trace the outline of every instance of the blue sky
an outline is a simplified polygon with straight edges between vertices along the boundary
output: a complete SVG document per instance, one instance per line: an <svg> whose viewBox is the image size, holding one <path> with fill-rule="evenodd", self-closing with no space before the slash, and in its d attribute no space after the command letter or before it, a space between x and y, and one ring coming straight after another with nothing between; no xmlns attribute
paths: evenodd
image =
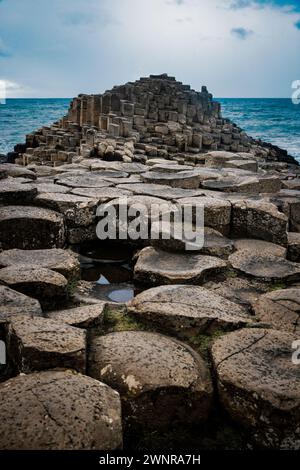
<svg viewBox="0 0 300 470"><path fill-rule="evenodd" d="M300 0L38 0L0 0L0 80L6 80L9 97L70 97L82 93L99 93L113 86L153 73L168 73L199 90L204 83L216 97L288 97L291 93L291 83L295 80L300 80Z"/></svg>

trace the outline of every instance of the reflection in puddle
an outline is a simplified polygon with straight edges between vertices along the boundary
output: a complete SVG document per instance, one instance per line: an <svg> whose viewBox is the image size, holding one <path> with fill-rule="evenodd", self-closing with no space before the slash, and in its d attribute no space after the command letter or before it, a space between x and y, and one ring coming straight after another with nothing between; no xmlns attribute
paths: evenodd
<svg viewBox="0 0 300 470"><path fill-rule="evenodd" d="M90 293L93 297L98 299L121 303L127 302L133 298L135 294L134 287L131 283L133 276L133 272L131 262L133 255L133 249L131 247L117 243L99 241L95 241L72 247L79 254L81 267L81 279L93 283Z"/></svg>

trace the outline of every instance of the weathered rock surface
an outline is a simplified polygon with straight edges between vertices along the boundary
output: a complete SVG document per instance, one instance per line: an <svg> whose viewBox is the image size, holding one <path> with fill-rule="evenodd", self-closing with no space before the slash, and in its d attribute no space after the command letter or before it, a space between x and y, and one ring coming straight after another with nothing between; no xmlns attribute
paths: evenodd
<svg viewBox="0 0 300 470"><path fill-rule="evenodd" d="M186 345L175 340L158 334L139 331L124 331L94 338L92 342L89 357L89 372L91 376L106 383L120 392L123 403L123 418L132 425L140 426L144 429L158 430L168 428L177 424L199 424L206 420L210 409L212 394L212 387L210 375L207 366L198 354Z"/></svg>
<svg viewBox="0 0 300 470"><path fill-rule="evenodd" d="M116 188L108 187L102 188L76 188L71 191L72 194L75 194L80 196L84 196L89 198L96 199L98 204L100 203L104 203L110 200L118 197L131 196L132 192L127 189ZM123 185L126 186L128 185Z"/></svg>
<svg viewBox="0 0 300 470"><path fill-rule="evenodd" d="M300 233L294 232L288 232L288 239L287 258L291 261L296 262L300 262Z"/></svg>
<svg viewBox="0 0 300 470"><path fill-rule="evenodd" d="M46 268L58 272L68 279L74 279L79 277L80 265L78 257L75 253L69 250L58 249L52 248L54 249L38 250L22 250L16 249L4 251L0 254L0 268L11 266L19 266L35 268Z"/></svg>
<svg viewBox="0 0 300 470"><path fill-rule="evenodd" d="M215 342L212 349L212 354L217 377L220 400L223 406L233 419L251 431L252 438L261 446L270 448L299 449L300 445L300 432L299 428L300 408L300 382L299 365L292 363L293 341L298 340L297 336L280 331L263 329L243 329L224 336Z"/></svg>
<svg viewBox="0 0 300 470"><path fill-rule="evenodd" d="M3 168L5 169L7 175L14 178L25 178L31 180L35 180L36 178L36 174L32 171L28 169L18 165L17 164L5 163Z"/></svg>
<svg viewBox="0 0 300 470"><path fill-rule="evenodd" d="M95 172L96 173L90 173L76 176L70 175L64 175L56 180L56 184L66 186L72 188L97 188L108 187L112 185L112 184L105 180Z"/></svg>
<svg viewBox="0 0 300 470"><path fill-rule="evenodd" d="M237 251L249 252L253 255L269 256L276 256L280 257L285 258L287 254L287 249L279 245L261 240L253 239L238 239L234 241L234 246Z"/></svg>
<svg viewBox="0 0 300 470"><path fill-rule="evenodd" d="M0 203L7 204L24 204L29 203L33 200L37 193L37 189L35 185L19 183L17 180L11 179L7 179L1 182L0 189Z"/></svg>
<svg viewBox="0 0 300 470"><path fill-rule="evenodd" d="M27 206L7 206L5 207L0 207L0 248L4 250L13 248L26 249L37 249L60 248L65 244L65 232L63 216L51 210L42 208Z"/></svg>
<svg viewBox="0 0 300 470"><path fill-rule="evenodd" d="M146 183L152 183L157 184L168 185L174 188L193 189L199 188L200 183L200 179L198 173L192 170L188 171L178 171L177 173L165 172L165 173L157 171L158 172L153 171L141 174L142 181Z"/></svg>
<svg viewBox="0 0 300 470"><path fill-rule="evenodd" d="M243 309L238 305L202 287L174 285L176 286L162 286L147 290L136 296L129 304L128 311L136 316L139 320L148 322L151 326L160 330L181 336L195 336L200 333L205 334L213 333L217 329L229 330L241 327L252 321L251 317L245 314Z"/></svg>
<svg viewBox="0 0 300 470"><path fill-rule="evenodd" d="M300 279L300 263L293 263L279 256L269 255L260 253L256 254L249 251L242 251L240 250L230 255L228 259L233 268L245 274L263 279L267 281L279 281L292 282Z"/></svg>
<svg viewBox="0 0 300 470"><path fill-rule="evenodd" d="M45 371L16 377L0 385L0 411L2 418L0 424L0 447L4 450L77 450L81 449L110 450L117 449L122 446L122 433L120 401L118 393L102 383L89 377L69 371Z"/></svg>
<svg viewBox="0 0 300 470"><path fill-rule="evenodd" d="M225 272L227 266L226 262L217 258L199 254L190 254L185 253L179 254L165 252L161 250L157 250L151 247L147 247L141 251L134 269L134 277L136 281L149 285L168 284L200 284L210 277Z"/></svg>
<svg viewBox="0 0 300 470"><path fill-rule="evenodd" d="M18 371L26 373L36 370L43 370L61 367L74 369L85 374L86 364L86 334L84 330L67 325L64 323L50 319L39 317L32 318L20 315L11 318L8 326L7 337L7 345L8 353Z"/></svg>
<svg viewBox="0 0 300 470"><path fill-rule="evenodd" d="M0 323L4 321L9 320L11 316L18 315L28 315L32 316L34 315L38 316L42 315L42 310L39 301L33 298L29 297L6 286L0 284Z"/></svg>
<svg viewBox="0 0 300 470"><path fill-rule="evenodd" d="M128 190L129 189L135 194L158 197L162 199L175 200L181 198L198 196L203 194L203 190L199 189L193 189L173 188L169 186L165 185L141 183L134 183L129 186L128 184L124 185L124 184L117 185L117 188Z"/></svg>
<svg viewBox="0 0 300 470"><path fill-rule="evenodd" d="M279 212L275 205L266 202L249 200L237 201L232 203L232 235L240 238L244 237L261 239L285 246L287 243L287 217L283 214Z"/></svg>
<svg viewBox="0 0 300 470"><path fill-rule="evenodd" d="M299 298L300 288L292 288L286 289L282 289L267 293L261 296L253 306L256 316L262 323L270 324L272 328L300 335L300 302Z"/></svg>
<svg viewBox="0 0 300 470"><path fill-rule="evenodd" d="M96 328L100 326L102 322L106 306L106 302L99 302L99 303L90 305L82 306L65 310L53 311L47 313L47 317L56 321L62 322L72 326L83 328Z"/></svg>
<svg viewBox="0 0 300 470"><path fill-rule="evenodd" d="M67 298L67 281L65 277L58 273L46 268L34 268L22 266L9 266L0 270L0 283L1 283L24 294L39 300L43 308L48 308L56 305L60 302L64 303Z"/></svg>

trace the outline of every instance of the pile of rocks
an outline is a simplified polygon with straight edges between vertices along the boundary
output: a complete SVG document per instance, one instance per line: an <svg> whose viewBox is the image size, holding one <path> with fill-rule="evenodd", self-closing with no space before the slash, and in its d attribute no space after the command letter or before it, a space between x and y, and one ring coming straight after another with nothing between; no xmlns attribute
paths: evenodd
<svg viewBox="0 0 300 470"><path fill-rule="evenodd" d="M300 182L298 165L278 150L254 141L220 115L220 109L204 87L199 94L164 74L117 87L101 96L81 95L72 102L69 114L58 123L29 135L25 144L17 147L17 164L2 164L0 171L0 337L7 345L7 365L1 366L0 405L0 449L117 449L132 435L169 431L173 425L190 429L195 442L203 431L203 423L210 423L215 411L236 430L247 435L245 446L292 449L300 449L300 366L293 359L293 344L299 340L300 222ZM129 303L117 304L96 298L92 282L80 281L80 262L71 245L96 240L97 208L102 202L116 207L121 196L126 196L129 207L139 202L148 207L163 204L166 210L187 205L204 207L204 245L186 252L186 239L174 236L135 241L133 278L140 291ZM153 221L152 231L161 235L168 228Z"/></svg>

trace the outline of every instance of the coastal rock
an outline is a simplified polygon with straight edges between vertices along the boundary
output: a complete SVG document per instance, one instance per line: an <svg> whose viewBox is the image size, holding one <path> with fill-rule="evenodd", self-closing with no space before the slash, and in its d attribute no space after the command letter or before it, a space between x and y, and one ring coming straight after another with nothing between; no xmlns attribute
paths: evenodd
<svg viewBox="0 0 300 470"><path fill-rule="evenodd" d="M24 184L20 183L16 180L12 179L8 179L1 182L0 191L0 203L7 204L25 204L31 202L37 194L37 190L36 186L29 184Z"/></svg>
<svg viewBox="0 0 300 470"><path fill-rule="evenodd" d="M157 250L151 247L146 247L140 253L134 269L134 277L137 282L150 285L167 284L200 284L210 277L225 272L227 265L224 261L214 257L198 254L171 254L161 250Z"/></svg>
<svg viewBox="0 0 300 470"><path fill-rule="evenodd" d="M141 174L141 179L146 183L153 183L157 184L168 185L174 188L193 189L199 188L200 182L200 178L197 172L191 171L180 171L176 173L166 172L157 172L152 171L145 173Z"/></svg>
<svg viewBox="0 0 300 470"><path fill-rule="evenodd" d="M24 167L18 165L16 164L6 163L2 165L7 175L14 178L23 178L31 180L35 180L36 178L36 174L32 171Z"/></svg>
<svg viewBox="0 0 300 470"><path fill-rule="evenodd" d="M206 420L210 409L212 397L212 385L210 376L207 366L198 354L186 345L174 339L150 332L134 331L124 331L94 338L92 342L88 362L89 373L92 377L105 382L120 393L123 404L123 417L125 423L145 429L156 430L168 429L177 424L200 424Z"/></svg>
<svg viewBox="0 0 300 470"><path fill-rule="evenodd" d="M129 189L135 194L139 195L143 195L161 198L161 199L176 200L181 198L197 196L203 194L203 191L200 189L193 189L173 188L169 186L165 185L156 184L138 183L134 183L129 186L122 184L116 186L123 191Z"/></svg>
<svg viewBox="0 0 300 470"><path fill-rule="evenodd" d="M65 232L63 216L54 211L47 209L29 206L7 206L5 207L0 207L0 249L7 250L12 248L25 249L37 249L60 248L65 244Z"/></svg>
<svg viewBox="0 0 300 470"><path fill-rule="evenodd" d="M238 201L232 202L232 219L231 224L232 236L241 238L244 237L260 239L281 245L286 246L287 242L287 225L288 219L284 214L280 213L275 205L267 202L250 200L242 200Z"/></svg>
<svg viewBox="0 0 300 470"><path fill-rule="evenodd" d="M2 417L0 425L0 447L4 450L110 450L121 448L122 442L121 407L118 393L102 383L89 377L69 371L47 371L26 375L20 375L0 385L0 412Z"/></svg>
<svg viewBox="0 0 300 470"><path fill-rule="evenodd" d="M249 251L238 251L229 256L228 260L233 268L247 275L257 277L267 281L282 281L289 282L298 281L300 278L300 263L295 263L288 261L282 257L260 253L252 253Z"/></svg>
<svg viewBox="0 0 300 470"><path fill-rule="evenodd" d="M0 283L1 283L24 294L39 300L43 308L48 308L54 306L60 302L64 303L67 298L67 281L65 277L58 273L45 268L34 268L16 265L18 266L9 266L0 270Z"/></svg>
<svg viewBox="0 0 300 470"><path fill-rule="evenodd" d="M74 369L85 374L86 362L86 335L85 331L51 319L36 317L32 318L20 315L11 318L8 326L7 337L7 345L8 353L18 371L19 372L28 373L35 370L42 370L61 367Z"/></svg>
<svg viewBox="0 0 300 470"><path fill-rule="evenodd" d="M286 258L287 252L286 248L279 245L261 240L255 239L238 239L233 241L235 249L238 251L248 252L254 255L269 256L276 256Z"/></svg>
<svg viewBox="0 0 300 470"><path fill-rule="evenodd" d="M79 277L80 269L80 265L78 257L75 253L69 250L58 249L52 248L54 249L38 250L22 250L16 249L4 251L0 254L0 268L11 266L20 266L34 268L46 268L58 272L68 279L75 279Z"/></svg>
<svg viewBox="0 0 300 470"><path fill-rule="evenodd" d="M292 344L299 337L281 331L251 328L234 332L222 337L215 342L212 348L212 355L217 378L220 401L233 420L237 422L249 430L253 439L260 445L268 448L299 449L300 441L299 419L300 415L300 384L299 365L292 363Z"/></svg>
<svg viewBox="0 0 300 470"><path fill-rule="evenodd" d="M70 188L57 184L52 183L48 182L44 183L39 183L39 180L37 180L37 188L38 194L49 193L68 193L70 190Z"/></svg>
<svg viewBox="0 0 300 470"><path fill-rule="evenodd" d="M184 337L195 336L199 334L210 334L219 329L230 330L244 326L252 321L250 316L246 315L240 306L202 287L178 285L162 286L147 290L138 295L129 303L128 312L136 316L138 320L145 321L153 327L157 328L162 331Z"/></svg>
<svg viewBox="0 0 300 470"><path fill-rule="evenodd" d="M253 306L257 318L263 323L270 324L272 328L299 335L300 333L300 304L299 297L300 289L295 287L296 288L282 289L267 293L261 296Z"/></svg>
<svg viewBox="0 0 300 470"><path fill-rule="evenodd" d="M53 311L47 313L47 317L53 320L67 324L73 326L86 329L99 327L102 323L105 310L106 306L106 302L99 302L99 303L90 305L82 306L65 310Z"/></svg>
<svg viewBox="0 0 300 470"><path fill-rule="evenodd" d="M75 176L71 175L63 175L56 180L56 184L66 186L72 188L100 188L112 186L112 183L107 181L101 176L96 173L89 173Z"/></svg>
<svg viewBox="0 0 300 470"><path fill-rule="evenodd" d="M288 239L287 258L291 261L296 262L300 262L300 233L294 232L288 232Z"/></svg>
<svg viewBox="0 0 300 470"><path fill-rule="evenodd" d="M106 187L102 188L76 188L71 191L71 194L82 196L98 200L97 201L97 204L104 203L110 200L118 197L131 196L133 192L127 189L123 189L111 187Z"/></svg>
<svg viewBox="0 0 300 470"><path fill-rule="evenodd" d="M95 221L97 205L98 204L97 200L84 197L72 194L52 193L44 193L37 196L35 201L37 204L56 211L64 215L67 224L75 226L86 226L90 225Z"/></svg>
<svg viewBox="0 0 300 470"><path fill-rule="evenodd" d="M179 199L179 204L183 207L191 207L193 214L193 221L196 222L196 212L198 207L204 209L204 223L206 227L210 227L216 230L225 235L229 233L230 229L231 213L231 205L229 201L226 201L203 196L204 197L196 197Z"/></svg>
<svg viewBox="0 0 300 470"><path fill-rule="evenodd" d="M39 301L33 298L27 296L4 285L0 285L0 323L5 322L15 315L24 314L22 315L38 316L42 315L42 310Z"/></svg>

